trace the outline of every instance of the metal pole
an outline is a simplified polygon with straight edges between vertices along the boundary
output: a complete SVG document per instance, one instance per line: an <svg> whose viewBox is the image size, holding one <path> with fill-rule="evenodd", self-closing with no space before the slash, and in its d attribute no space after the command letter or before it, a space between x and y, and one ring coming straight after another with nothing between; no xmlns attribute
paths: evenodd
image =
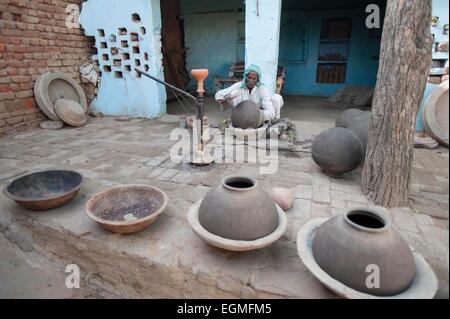
<svg viewBox="0 0 450 319"><path fill-rule="evenodd" d="M141 70L137 68L135 68L136 71L146 76L159 83L169 87L172 89L189 97L195 101L197 104L197 98L196 98L187 92L176 87L161 80Z"/></svg>

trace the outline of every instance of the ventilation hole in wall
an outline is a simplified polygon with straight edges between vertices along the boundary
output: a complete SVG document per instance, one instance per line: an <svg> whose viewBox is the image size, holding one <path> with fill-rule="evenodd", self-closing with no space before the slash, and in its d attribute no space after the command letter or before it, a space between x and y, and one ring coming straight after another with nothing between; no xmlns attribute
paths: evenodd
<svg viewBox="0 0 450 319"><path fill-rule="evenodd" d="M144 68L147 73L149 70L149 66L147 65L145 65Z"/></svg>
<svg viewBox="0 0 450 319"><path fill-rule="evenodd" d="M98 29L98 34L100 37L104 37L105 35L105 33L103 29Z"/></svg>
<svg viewBox="0 0 450 319"><path fill-rule="evenodd" d="M111 54L113 55L117 55L119 53L118 49L114 47L115 48L111 48Z"/></svg>
<svg viewBox="0 0 450 319"><path fill-rule="evenodd" d="M141 19L139 14L138 13L134 13L133 15L132 13L132 21L136 23L142 22L141 21Z"/></svg>
<svg viewBox="0 0 450 319"><path fill-rule="evenodd" d="M20 14L16 14L12 13L12 17L13 21L20 22L22 21L21 16Z"/></svg>
<svg viewBox="0 0 450 319"><path fill-rule="evenodd" d="M147 62L149 59L148 53L144 53L144 58Z"/></svg>
<svg viewBox="0 0 450 319"><path fill-rule="evenodd" d="M141 27L140 30L142 35L143 33L143 35L146 34L146 30L145 27Z"/></svg>
<svg viewBox="0 0 450 319"><path fill-rule="evenodd" d="M134 46L133 49L133 53L136 54L140 54L140 50L139 46Z"/></svg>
<svg viewBox="0 0 450 319"><path fill-rule="evenodd" d="M105 65L103 68L105 72L111 72L111 66L109 66Z"/></svg>
<svg viewBox="0 0 450 319"><path fill-rule="evenodd" d="M127 29L123 27L118 29L118 34L121 35L126 35L127 33Z"/></svg>
<svg viewBox="0 0 450 319"><path fill-rule="evenodd" d="M101 42L100 45L101 48L104 49L108 48L107 43L105 42Z"/></svg>
<svg viewBox="0 0 450 319"><path fill-rule="evenodd" d="M115 71L114 76L117 78L123 78L123 75L121 71Z"/></svg>
<svg viewBox="0 0 450 319"><path fill-rule="evenodd" d="M141 76L142 76L140 72L136 71L135 72L137 78L141 78Z"/></svg>
<svg viewBox="0 0 450 319"><path fill-rule="evenodd" d="M114 66L117 67L121 67L121 61L122 63L121 59L114 59L113 62Z"/></svg>
<svg viewBox="0 0 450 319"><path fill-rule="evenodd" d="M103 61L109 61L109 55L107 54L103 54L102 57Z"/></svg>
<svg viewBox="0 0 450 319"><path fill-rule="evenodd" d="M122 59L125 60L130 60L130 55L127 53L122 53Z"/></svg>
<svg viewBox="0 0 450 319"><path fill-rule="evenodd" d="M131 66L130 65L126 65L125 67L124 65L124 69L126 72L130 72L131 70Z"/></svg>
<svg viewBox="0 0 450 319"><path fill-rule="evenodd" d="M121 42L121 46L124 48L128 48L129 47L128 42L129 41L123 40Z"/></svg>
<svg viewBox="0 0 450 319"><path fill-rule="evenodd" d="M131 33L130 34L131 41L136 42L140 41L139 40L139 36L138 33L133 32Z"/></svg>
<svg viewBox="0 0 450 319"><path fill-rule="evenodd" d="M141 63L139 59L135 59L135 64L136 66L140 66L141 64Z"/></svg>
<svg viewBox="0 0 450 319"><path fill-rule="evenodd" d="M109 37L109 41L112 42L116 42L116 36L113 34L112 33Z"/></svg>

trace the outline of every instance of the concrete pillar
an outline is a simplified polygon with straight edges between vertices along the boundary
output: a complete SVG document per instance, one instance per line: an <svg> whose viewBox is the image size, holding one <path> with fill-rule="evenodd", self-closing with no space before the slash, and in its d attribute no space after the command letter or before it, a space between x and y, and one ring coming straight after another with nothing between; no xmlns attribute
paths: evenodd
<svg viewBox="0 0 450 319"><path fill-rule="evenodd" d="M95 41L98 52L97 56L102 74L99 90L96 98L91 104L92 109L108 115L153 118L166 112L166 94L163 86L148 78L139 76L135 71L135 67L147 72L159 78L164 79L162 64L161 41L161 25L160 0L135 0L131 1L115 0L90 0L83 3L80 20L86 34L90 36L95 36Z"/></svg>
<svg viewBox="0 0 450 319"><path fill-rule="evenodd" d="M279 44L279 37L281 13L281 6L282 0L246 0L246 25L245 29L246 33L246 66L253 64L260 66L263 76L262 81L265 85L271 94L275 94L276 84L276 80L278 64Z"/></svg>

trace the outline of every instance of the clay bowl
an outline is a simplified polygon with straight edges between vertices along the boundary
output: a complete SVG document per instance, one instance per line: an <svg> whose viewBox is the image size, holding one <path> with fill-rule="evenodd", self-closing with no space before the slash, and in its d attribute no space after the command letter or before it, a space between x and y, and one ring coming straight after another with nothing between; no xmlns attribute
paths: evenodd
<svg viewBox="0 0 450 319"><path fill-rule="evenodd" d="M49 170L34 173L17 178L3 189L5 195L9 198L14 200L24 207L33 210L49 210L64 205L74 197L81 187L83 180L83 176L77 172L62 170Z"/></svg>
<svg viewBox="0 0 450 319"><path fill-rule="evenodd" d="M107 230L112 232L124 234L136 233L144 229L154 222L159 215L163 212L168 202L167 195L161 190L155 187L144 185L123 185L114 187L108 189L95 195L86 203L85 210L88 216L94 220Z"/></svg>

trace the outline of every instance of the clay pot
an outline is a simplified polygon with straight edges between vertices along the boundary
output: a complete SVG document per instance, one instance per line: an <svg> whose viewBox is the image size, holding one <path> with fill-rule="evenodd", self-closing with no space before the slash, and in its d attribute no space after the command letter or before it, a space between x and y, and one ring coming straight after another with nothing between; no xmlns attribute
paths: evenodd
<svg viewBox="0 0 450 319"><path fill-rule="evenodd" d="M279 222L277 209L273 201L266 192L259 187L257 182L253 177L239 176L230 176L224 178L219 186L206 194L199 208L198 218L201 226L211 233L226 239L252 241L262 238L273 233L278 226Z"/></svg>
<svg viewBox="0 0 450 319"><path fill-rule="evenodd" d="M336 127L340 127L347 128L350 123L351 123L352 119L362 114L363 112L362 110L355 108L350 108L352 109L348 109L342 112L338 119L336 121L335 125Z"/></svg>
<svg viewBox="0 0 450 319"><path fill-rule="evenodd" d="M316 139L313 144L312 151L312 157L316 164L322 168L324 173L333 176L342 176L343 174L353 170L360 164L363 159L364 151L363 145L360 139L350 130L343 128L332 128L321 133Z"/></svg>
<svg viewBox="0 0 450 319"><path fill-rule="evenodd" d="M260 109L257 104L250 100L246 100L238 104L232 111L231 119L233 127L237 128L246 129L255 129L261 127L263 123L263 118L262 113Z"/></svg>
<svg viewBox="0 0 450 319"><path fill-rule="evenodd" d="M364 112L360 115L355 117L349 124L347 128L357 135L360 139L363 145L365 151L367 147L368 137L371 118L371 112Z"/></svg>
<svg viewBox="0 0 450 319"><path fill-rule="evenodd" d="M409 288L415 276L415 264L413 255L407 243L395 229L391 227L389 220L378 210L365 208L355 208L347 211L343 214L330 219L321 225L314 236L312 247L314 257L320 267L329 275L347 286L359 291L378 296L392 296L403 292ZM374 283L368 276L374 275L374 264L379 270L379 288L368 287L367 282Z"/></svg>

